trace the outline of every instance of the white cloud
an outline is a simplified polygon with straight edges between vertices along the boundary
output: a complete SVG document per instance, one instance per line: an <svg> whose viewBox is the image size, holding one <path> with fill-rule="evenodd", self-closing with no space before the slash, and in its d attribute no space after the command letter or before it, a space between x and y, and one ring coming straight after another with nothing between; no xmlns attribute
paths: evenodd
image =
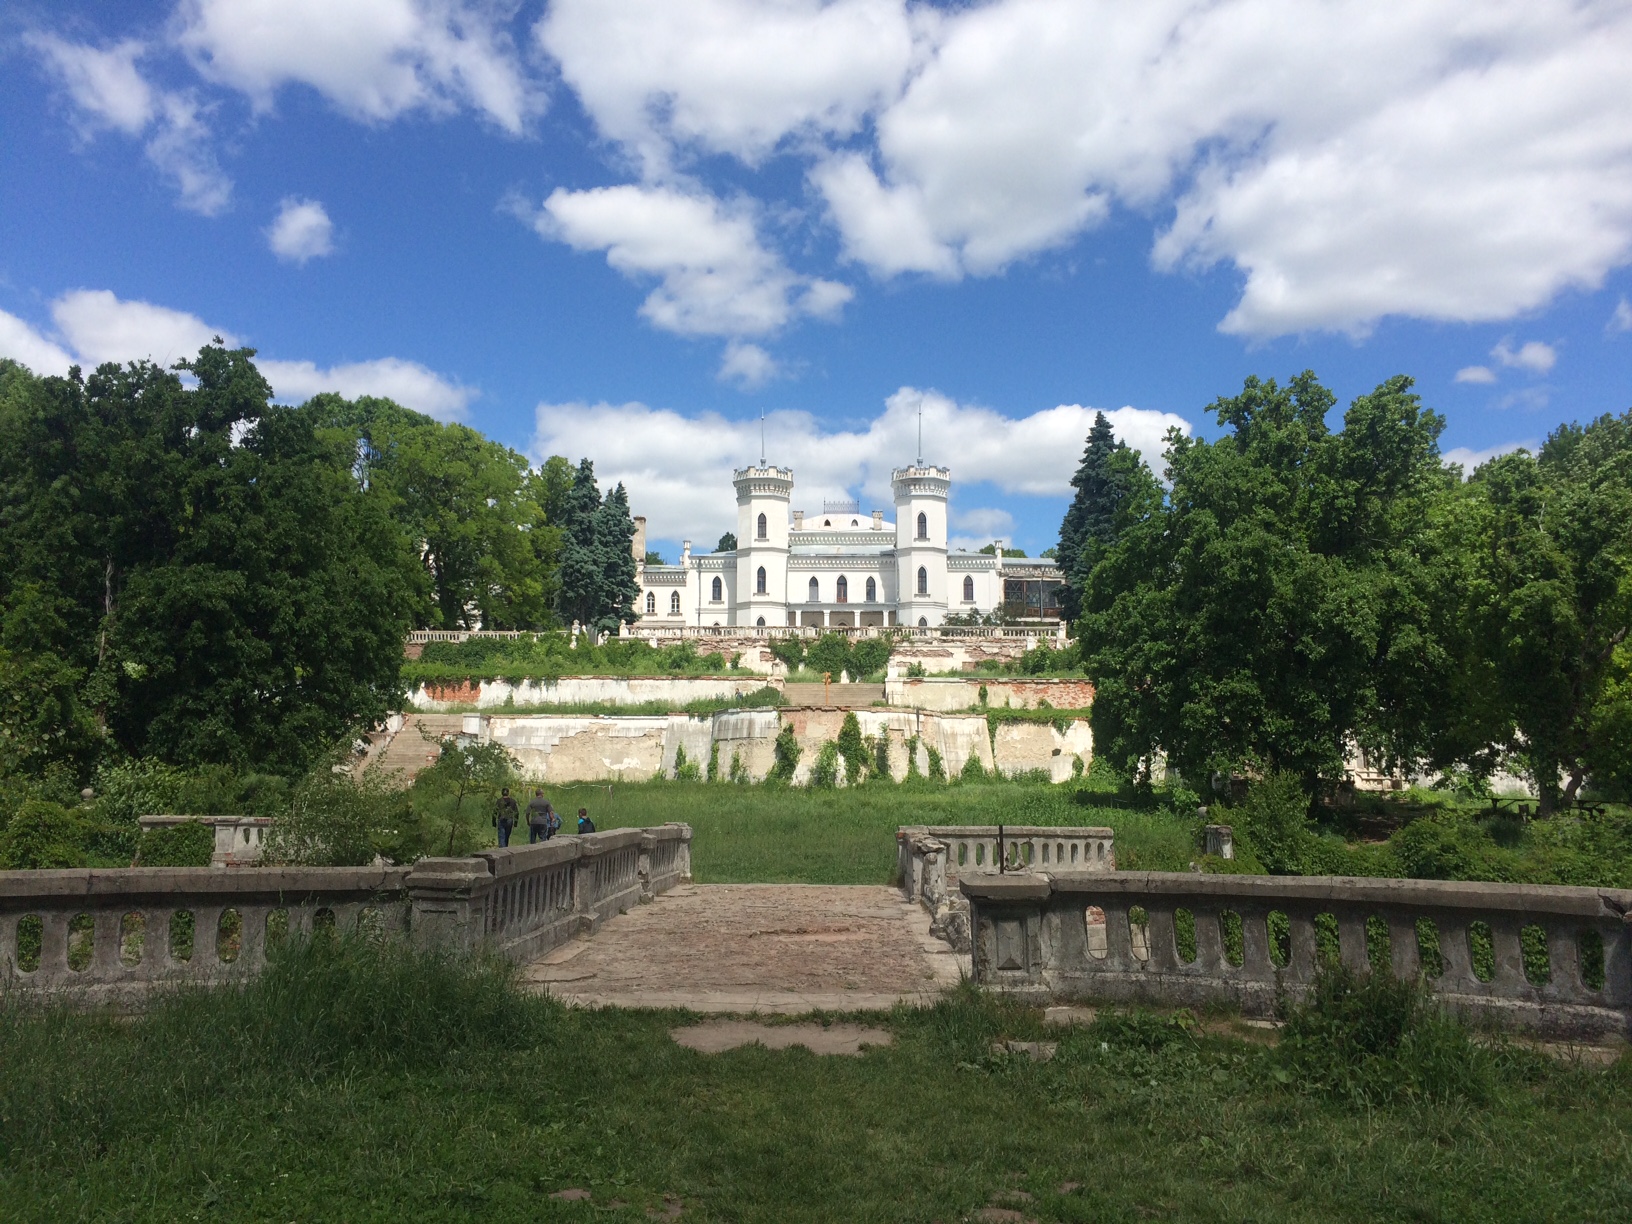
<svg viewBox="0 0 1632 1224"><path fill-rule="evenodd" d="M1065 496L1096 410L1072 403L1014 419L982 407L960 404L936 392L904 387L888 399L881 413L861 427L831 429L809 413L787 411L770 414L766 423L768 459L795 469L796 505L817 507L823 499L860 495L866 508L891 506L890 471L915 457L919 408L923 409L924 459L950 466L955 488L985 481L1010 494ZM636 512L647 515L654 537L707 539L735 526L730 489L731 471L760 456L760 422L728 419L712 412L689 416L640 404L539 404L532 453L540 459L551 454L592 457L602 483L625 482ZM1190 423L1173 414L1125 407L1106 413L1118 435L1159 469L1168 428L1190 432Z"/></svg>
<svg viewBox="0 0 1632 1224"><path fill-rule="evenodd" d="M1626 332L1632 331L1632 305L1624 295L1619 300L1615 309L1606 325L1606 331L1611 333Z"/></svg>
<svg viewBox="0 0 1632 1224"><path fill-rule="evenodd" d="M155 89L140 73L135 62L149 51L145 44L130 39L105 49L70 42L51 35L36 35L28 39L65 87L87 134L99 127L111 127L131 137L147 136L144 150L149 160L175 184L182 206L206 216L218 215L231 204L232 182L220 169L211 146L211 134L202 117L205 109L192 94Z"/></svg>
<svg viewBox="0 0 1632 1224"><path fill-rule="evenodd" d="M346 398L369 396L388 398L408 408L444 421L461 420L477 391L435 373L419 363L392 358L338 365L324 369L309 361L285 361L257 358L257 366L273 387L276 398L297 403L321 392L334 392Z"/></svg>
<svg viewBox="0 0 1632 1224"><path fill-rule="evenodd" d="M1462 383L1486 385L1495 383L1497 379L1496 374L1486 366L1477 365L1460 368L1456 373L1454 379L1455 383Z"/></svg>
<svg viewBox="0 0 1632 1224"><path fill-rule="evenodd" d="M801 313L831 318L852 294L846 285L798 276L761 243L749 206L727 205L711 197L671 188L622 185L582 191L555 190L531 222L542 236L563 241L580 251L605 250L609 265L630 278L656 277L660 282L643 303L640 312L657 327L684 335L746 336L773 333Z"/></svg>
<svg viewBox="0 0 1632 1224"><path fill-rule="evenodd" d="M443 0L182 0L176 13L177 40L205 77L246 93L258 110L270 111L277 90L288 84L307 84L354 118L384 122L416 108L445 113L461 105L473 106L509 133L520 133L530 117L542 109L542 96L523 71L502 27L503 6Z"/></svg>
<svg viewBox="0 0 1632 1224"><path fill-rule="evenodd" d="M671 144L692 145L757 163L789 133L845 137L857 131L867 113L896 94L913 57L912 23L901 0L780 0L774 3L734 0L556 0L535 30L541 45L559 62L564 76L604 134L637 152L649 174L661 173L669 164Z"/></svg>
<svg viewBox="0 0 1632 1224"><path fill-rule="evenodd" d="M41 334L25 321L4 311L0 311L0 357L7 357L20 363L38 375L66 375L74 360L67 351Z"/></svg>
<svg viewBox="0 0 1632 1224"><path fill-rule="evenodd" d="M1014 519L1011 513L1000 508L988 507L977 507L964 510L954 510L951 516L953 532L947 544L953 550L977 551L999 537L1012 546Z"/></svg>
<svg viewBox="0 0 1632 1224"><path fill-rule="evenodd" d="M1544 374L1550 371L1557 359L1557 353L1553 347L1538 341L1528 341L1515 350L1509 341L1505 339L1492 349L1491 354L1501 365L1511 368L1521 368L1537 374Z"/></svg>
<svg viewBox="0 0 1632 1224"><path fill-rule="evenodd" d="M1446 466L1458 465L1462 468L1465 479L1472 475L1473 470L1496 457L1524 449L1534 453L1538 446L1537 440L1532 439L1504 443L1481 449L1457 447L1443 453L1442 460Z"/></svg>
<svg viewBox="0 0 1632 1224"><path fill-rule="evenodd" d="M211 326L197 316L139 300L122 300L108 290L77 290L63 294L52 303L51 312L61 343L44 335L22 320L0 310L0 356L13 357L40 374L62 374L74 361L91 368L106 362L126 362L146 359L167 367L181 359L194 357L201 348L219 338L231 348L244 342L228 330ZM392 357L319 369L313 362L276 360L257 355L256 365L272 386L275 398L296 403L325 390L350 398L366 395L384 397L442 420L461 419L478 391L437 374L418 363Z"/></svg>
<svg viewBox="0 0 1632 1224"><path fill-rule="evenodd" d="M302 265L311 259L332 254L334 249L332 223L323 205L315 200L286 197L280 203L279 212L267 233L270 248L280 259Z"/></svg>
<svg viewBox="0 0 1632 1224"><path fill-rule="evenodd" d="M723 355L718 375L721 381L731 383L744 390L753 390L765 385L782 372L776 360L765 350L756 344L732 340L727 346Z"/></svg>

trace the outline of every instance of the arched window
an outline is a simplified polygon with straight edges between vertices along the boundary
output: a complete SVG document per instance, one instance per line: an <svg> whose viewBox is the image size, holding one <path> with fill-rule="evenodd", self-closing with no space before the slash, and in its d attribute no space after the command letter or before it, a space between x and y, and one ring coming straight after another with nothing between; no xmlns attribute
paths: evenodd
<svg viewBox="0 0 1632 1224"><path fill-rule="evenodd" d="M974 583L972 577L966 576L963 581L963 600L966 602L973 602L975 597L974 592Z"/></svg>
<svg viewBox="0 0 1632 1224"><path fill-rule="evenodd" d="M917 594L921 596L927 596L929 593L928 576L926 567L919 567L917 574Z"/></svg>
<svg viewBox="0 0 1632 1224"><path fill-rule="evenodd" d="M927 627L927 618L923 617L920 617L918 623L918 627Z"/></svg>
<svg viewBox="0 0 1632 1224"><path fill-rule="evenodd" d="M721 602L723 597L723 585L722 580L718 575L712 579L711 588L711 598L713 602Z"/></svg>
<svg viewBox="0 0 1632 1224"><path fill-rule="evenodd" d="M768 526L766 514L760 513L757 519L757 539L763 540L768 538L767 531Z"/></svg>
<svg viewBox="0 0 1632 1224"><path fill-rule="evenodd" d="M761 616L756 621L756 627L762 628L766 626L765 618Z"/></svg>
<svg viewBox="0 0 1632 1224"><path fill-rule="evenodd" d="M756 594L763 595L767 593L767 575L765 567L759 567L757 571L756 580Z"/></svg>
<svg viewBox="0 0 1632 1224"><path fill-rule="evenodd" d="M876 581L870 576L866 582L866 602L870 603L875 602L877 598L876 589Z"/></svg>
<svg viewBox="0 0 1632 1224"><path fill-rule="evenodd" d="M671 593L670 606L670 615L679 615L681 608L681 600L680 593L677 591Z"/></svg>
<svg viewBox="0 0 1632 1224"><path fill-rule="evenodd" d="M858 522L856 519L852 519L851 527L858 526Z"/></svg>
<svg viewBox="0 0 1632 1224"><path fill-rule="evenodd" d="M831 519L823 519L823 526L831 526Z"/></svg>
<svg viewBox="0 0 1632 1224"><path fill-rule="evenodd" d="M654 592L647 592L645 599L645 610L648 615L655 615L656 609L656 598Z"/></svg>
<svg viewBox="0 0 1632 1224"><path fill-rule="evenodd" d="M917 539L924 540L928 539L928 529L927 514L920 512L917 517Z"/></svg>
<svg viewBox="0 0 1632 1224"><path fill-rule="evenodd" d="M810 603L819 602L819 587L817 578L813 576L809 582L809 592L808 597Z"/></svg>
<svg viewBox="0 0 1632 1224"><path fill-rule="evenodd" d="M836 582L836 602L843 603L847 602L848 586L846 576L840 575Z"/></svg>

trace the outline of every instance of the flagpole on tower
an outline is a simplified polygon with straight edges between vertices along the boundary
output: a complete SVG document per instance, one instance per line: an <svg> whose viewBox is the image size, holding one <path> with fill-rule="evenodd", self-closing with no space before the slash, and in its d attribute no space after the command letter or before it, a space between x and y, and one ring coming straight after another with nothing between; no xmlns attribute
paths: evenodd
<svg viewBox="0 0 1632 1224"><path fill-rule="evenodd" d="M766 453L765 426L765 415L762 409L761 420L761 437L762 447L761 468L767 466Z"/></svg>
<svg viewBox="0 0 1632 1224"><path fill-rule="evenodd" d="M921 467L923 463L922 454L922 406L921 402L918 408L918 430L917 465Z"/></svg>

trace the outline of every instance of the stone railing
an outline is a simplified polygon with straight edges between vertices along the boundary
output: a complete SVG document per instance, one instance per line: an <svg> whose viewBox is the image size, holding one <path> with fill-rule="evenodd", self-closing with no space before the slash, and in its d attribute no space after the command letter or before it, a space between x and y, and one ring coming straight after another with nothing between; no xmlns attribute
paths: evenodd
<svg viewBox="0 0 1632 1224"><path fill-rule="evenodd" d="M907 900L919 902L931 915L931 933L948 940L959 951L969 951L968 907L957 887L962 874L997 870L1001 854L1006 870L1025 871L1049 865L1099 873L1115 871L1114 830L1104 827L997 826L906 826L898 829L898 877Z"/></svg>
<svg viewBox="0 0 1632 1224"><path fill-rule="evenodd" d="M198 822L213 828L214 844L210 865L216 867L240 866L258 862L262 855L266 834L274 823L272 818L241 816L144 815L137 818L140 828L144 830L174 826L189 822Z"/></svg>
<svg viewBox="0 0 1632 1224"><path fill-rule="evenodd" d="M672 823L649 829L614 830L477 853L465 858L425 859L409 868L146 868L0 872L0 991L53 994L91 1003L137 1000L152 987L178 984L216 984L248 977L264 966L269 945L285 933L308 934L320 926L405 938L467 956L488 947L518 962L533 957L690 878L690 827Z"/></svg>
<svg viewBox="0 0 1632 1224"><path fill-rule="evenodd" d="M1270 1017L1280 995L1299 999L1314 976L1323 949L1360 973L1383 963L1398 977L1423 980L1436 1000L1472 1021L1567 1039L1632 1035L1632 891L1416 880L1133 873L1036 872L964 874L959 885L969 904L975 981L1040 1000L1107 1000L1190 1006L1225 1002L1249 1016Z"/></svg>

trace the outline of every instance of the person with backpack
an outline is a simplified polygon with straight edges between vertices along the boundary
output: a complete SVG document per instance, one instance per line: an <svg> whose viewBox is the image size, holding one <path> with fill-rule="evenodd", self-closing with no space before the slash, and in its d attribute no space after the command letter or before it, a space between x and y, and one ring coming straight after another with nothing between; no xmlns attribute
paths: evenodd
<svg viewBox="0 0 1632 1224"><path fill-rule="evenodd" d="M511 833L519 821L519 804L511 795L508 787L504 787L498 800L494 820L498 833L500 848L508 847Z"/></svg>
<svg viewBox="0 0 1632 1224"><path fill-rule="evenodd" d="M529 827L529 845L547 839L553 834L552 821L555 828L559 828L559 817L555 815L552 805L544 796L541 789L535 789L535 795L529 802L527 808L527 816Z"/></svg>
<svg viewBox="0 0 1632 1224"><path fill-rule="evenodd" d="M589 817L585 808L580 808L578 814L578 823L577 830L580 835L595 832L596 828L595 824Z"/></svg>

